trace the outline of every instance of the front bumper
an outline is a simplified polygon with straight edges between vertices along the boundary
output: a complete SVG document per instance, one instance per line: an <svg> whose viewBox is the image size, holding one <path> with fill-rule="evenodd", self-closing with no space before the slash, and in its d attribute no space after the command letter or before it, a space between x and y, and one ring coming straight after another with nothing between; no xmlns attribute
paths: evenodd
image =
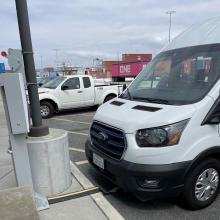
<svg viewBox="0 0 220 220"><path fill-rule="evenodd" d="M184 179L187 171L190 165L190 161L178 163L161 165L152 165L138 164L130 162L123 160L117 161L108 157L99 151L93 146L88 139L85 145L86 155L88 160L93 167L101 174L107 178L112 182L116 184L124 190L131 193L140 200L145 201L158 198L163 198L174 197L180 195L183 189L184 185ZM93 152L99 155L104 159L104 163L105 169L103 170L98 167L92 162L93 158ZM154 181L158 181L158 187L143 187L142 183L145 180Z"/></svg>

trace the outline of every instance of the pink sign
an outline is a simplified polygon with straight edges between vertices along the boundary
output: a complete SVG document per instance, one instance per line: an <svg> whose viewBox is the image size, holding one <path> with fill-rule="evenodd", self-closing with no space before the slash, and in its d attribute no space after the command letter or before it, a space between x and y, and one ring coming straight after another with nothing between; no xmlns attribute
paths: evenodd
<svg viewBox="0 0 220 220"><path fill-rule="evenodd" d="M135 62L123 63L112 65L111 72L111 76L114 77L134 77L138 75L148 63L149 62L143 61L142 62L138 61L140 62Z"/></svg>

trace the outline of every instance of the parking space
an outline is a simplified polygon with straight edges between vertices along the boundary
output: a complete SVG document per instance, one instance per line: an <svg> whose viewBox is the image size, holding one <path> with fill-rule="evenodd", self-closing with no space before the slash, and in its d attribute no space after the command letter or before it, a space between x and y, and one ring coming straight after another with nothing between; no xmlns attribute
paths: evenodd
<svg viewBox="0 0 220 220"><path fill-rule="evenodd" d="M118 191L115 185L111 184L106 180L99 176L89 165L85 155L84 149L84 145L88 135L90 124L96 111L95 107L90 109L81 110L66 112L61 114L55 115L55 117L44 121L50 126L48 127L59 128L69 131L69 138L70 144L69 148L70 152L70 157L71 159L83 173L86 177L87 176L94 185L101 187L103 186L106 193L105 197L109 200L114 207L120 212L125 219L141 219L160 220L164 219L168 220L173 219L206 219L215 220L220 219L220 195L217 199L211 206L205 209L197 211L189 211L184 209L179 206L175 200L159 200L146 202L144 203L139 201L130 195L121 191L120 188Z"/></svg>

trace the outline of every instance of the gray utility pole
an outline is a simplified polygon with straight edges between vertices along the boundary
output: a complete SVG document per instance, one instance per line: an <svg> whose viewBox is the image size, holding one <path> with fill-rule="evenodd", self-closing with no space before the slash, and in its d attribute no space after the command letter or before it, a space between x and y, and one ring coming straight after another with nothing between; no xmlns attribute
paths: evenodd
<svg viewBox="0 0 220 220"><path fill-rule="evenodd" d="M56 56L55 65L57 68L58 64L58 51L61 49L53 49L54 52L55 50L55 58Z"/></svg>
<svg viewBox="0 0 220 220"><path fill-rule="evenodd" d="M168 11L165 13L169 15L169 43L171 39L171 18L172 14L176 13L176 11Z"/></svg>
<svg viewBox="0 0 220 220"><path fill-rule="evenodd" d="M40 58L41 64L41 72L43 69L43 58L41 54Z"/></svg>
<svg viewBox="0 0 220 220"><path fill-rule="evenodd" d="M48 127L43 125L42 122L42 118L40 112L40 104L39 100L37 83L36 78L36 73L34 60L33 53L31 37L29 21L28 13L27 4L26 0L15 0L16 4L17 16L21 43L24 63L26 77L29 97L30 102L30 106L32 121L33 126L30 129L30 131L29 136L40 137L38 136L43 136L49 134L49 130Z"/></svg>

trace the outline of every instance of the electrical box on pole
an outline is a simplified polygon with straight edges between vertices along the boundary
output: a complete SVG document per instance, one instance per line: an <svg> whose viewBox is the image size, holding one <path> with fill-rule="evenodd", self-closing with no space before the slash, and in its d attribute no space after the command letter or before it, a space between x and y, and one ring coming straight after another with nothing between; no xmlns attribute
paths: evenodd
<svg viewBox="0 0 220 220"><path fill-rule="evenodd" d="M0 76L0 80L3 85L4 85L4 89L6 100L6 101L8 108L8 112L10 119L10 123L13 135L14 134L23 134L23 133L27 134L29 131L29 123L28 114L27 101L25 92L23 79L21 74L7 73L8 74L3 74ZM15 110L16 107L16 112Z"/></svg>
<svg viewBox="0 0 220 220"><path fill-rule="evenodd" d="M8 51L7 57L6 57L8 60L8 64L11 69L12 72L17 73L22 73L24 79L25 85L26 87L26 79L25 75L24 64L22 52L20 49L15 49L9 48Z"/></svg>
<svg viewBox="0 0 220 220"><path fill-rule="evenodd" d="M18 186L29 186L33 189L33 185L28 153L26 140L27 134L29 131L29 124L28 115L27 104L24 85L23 80L22 73L5 73L0 75L0 88L5 111L10 141L13 153L12 155L16 178Z"/></svg>

